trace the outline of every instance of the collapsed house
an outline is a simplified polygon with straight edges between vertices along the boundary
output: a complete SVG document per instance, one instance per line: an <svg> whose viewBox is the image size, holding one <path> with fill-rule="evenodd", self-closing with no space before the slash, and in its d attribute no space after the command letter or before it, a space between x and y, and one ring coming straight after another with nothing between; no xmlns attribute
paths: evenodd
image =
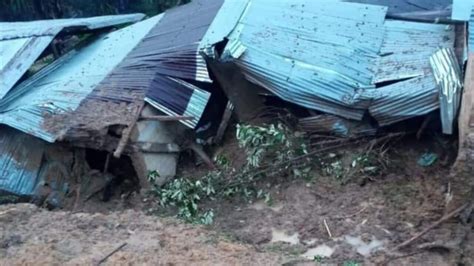
<svg viewBox="0 0 474 266"><path fill-rule="evenodd" d="M74 165L64 161L75 156L71 149L103 150L103 171L107 172L112 158L127 157L143 188L148 185L147 175L156 170L161 185L175 175L180 151L190 149L212 167L212 163L199 144L218 143L233 112L244 121L269 99L277 99L304 108L307 112L300 120L300 129L346 136L374 134L380 128L439 110L444 134L453 134L461 97L463 64L465 59L465 23L452 23L447 1L419 1L425 11L415 10L408 0L396 5L393 1L315 1L303 0L281 1L259 0L231 1L196 0L139 22L144 15L132 15L19 23L4 23L0 24L1 83L0 115L2 147L0 190L19 195L36 195L47 184L49 191L64 192L67 186L67 176L74 175ZM33 74L27 73L56 38L81 32L83 40L62 53L55 52L55 59ZM112 31L109 27L131 22L135 24ZM69 155L56 157L48 155L59 149ZM62 172L49 171L51 165L61 165ZM29 158L31 147L39 147Z"/></svg>

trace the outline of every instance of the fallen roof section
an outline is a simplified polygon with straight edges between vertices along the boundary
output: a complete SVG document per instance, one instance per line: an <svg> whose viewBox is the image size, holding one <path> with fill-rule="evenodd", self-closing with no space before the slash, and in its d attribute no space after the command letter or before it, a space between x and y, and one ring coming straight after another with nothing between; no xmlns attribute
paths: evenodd
<svg viewBox="0 0 474 266"><path fill-rule="evenodd" d="M75 19L63 19L26 22L0 23L0 56L3 60L0 60L0 99L4 97L8 92L20 79L46 48L61 31L73 29L78 30L91 30L139 21L145 16L142 14L130 14L126 15L107 16Z"/></svg>
<svg viewBox="0 0 474 266"><path fill-rule="evenodd" d="M377 83L416 77L431 74L430 57L433 54L440 48L454 48L455 36L454 27L451 25L422 23L392 20L387 20L384 25L385 29L384 40L380 52L380 56L377 61L377 71L372 82Z"/></svg>
<svg viewBox="0 0 474 266"><path fill-rule="evenodd" d="M372 95L369 96L374 99L369 109L370 114L377 120L380 126L385 126L411 118L418 116L424 115L439 108L439 91L435 81L433 75L425 75L399 82L371 91Z"/></svg>
<svg viewBox="0 0 474 266"><path fill-rule="evenodd" d="M223 1L199 0L168 11L162 14L106 35L78 50L65 55L13 89L0 103L0 123L6 124L50 142L68 139L81 138L102 132L109 126L118 125L130 127L140 114L145 101L166 114L173 116L191 116L192 120L179 120L189 128L195 128L201 117L210 97L210 93L199 88L199 82L211 82L205 61L200 54L203 46L201 40L222 40L225 36L209 30L221 8Z"/></svg>
<svg viewBox="0 0 474 266"><path fill-rule="evenodd" d="M461 100L463 83L462 78L461 69L453 49L447 49L445 48L438 51L431 56L430 61L439 90L440 102L441 119L443 131L444 134L453 134L454 130L454 124L457 118Z"/></svg>
<svg viewBox="0 0 474 266"><path fill-rule="evenodd" d="M0 122L50 142L54 141L64 135L80 117L73 116L67 117L68 121L52 120L55 116L76 111L81 103L85 100L102 81L127 55L144 37L156 23L160 20L162 16L158 16L108 34L88 46L76 51L74 50L57 60L17 86L0 102ZM124 97L133 97L112 88L105 94L91 96L96 98L120 101ZM88 112L96 119L101 112L108 112L109 116L115 116L120 117L124 115L113 109L92 109ZM95 125L108 123L105 120L95 121ZM86 126L94 128L94 124ZM46 117L51 123L46 123Z"/></svg>
<svg viewBox="0 0 474 266"><path fill-rule="evenodd" d="M375 69L373 64L383 42L386 7L339 2L302 0L289 2L283 1L251 0L244 10L232 10L232 12L242 12L242 17L229 37L229 42L224 52L225 60L233 59L249 80L265 88L283 99L305 107L358 120L362 119L364 109L368 108L369 102L359 96L359 90L374 87L371 83Z"/></svg>
<svg viewBox="0 0 474 266"><path fill-rule="evenodd" d="M387 6L388 8L388 15L392 17L402 17L406 18L432 20L439 18L440 14L449 17L450 7L452 3L452 0L343 0L343 1L360 3L376 5ZM453 0L456 1L471 1L469 0ZM442 13L435 11L446 11Z"/></svg>
<svg viewBox="0 0 474 266"><path fill-rule="evenodd" d="M229 41L220 57L221 61L232 61L240 68L247 80L264 88L283 99L307 108L355 120L362 120L367 111L374 116L380 125L388 125L406 119L425 114L438 108L437 89L429 59L439 48L454 48L455 32L453 25L414 22L386 19L386 7L354 3L327 1L308 1L304 0L290 1L249 0L246 7L226 11L229 17L236 13L241 13L241 17L228 37Z"/></svg>

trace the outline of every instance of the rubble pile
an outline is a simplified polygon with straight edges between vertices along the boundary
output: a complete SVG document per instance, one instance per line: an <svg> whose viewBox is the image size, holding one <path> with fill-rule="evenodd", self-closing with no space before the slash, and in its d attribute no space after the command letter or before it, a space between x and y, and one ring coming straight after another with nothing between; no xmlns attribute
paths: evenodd
<svg viewBox="0 0 474 266"><path fill-rule="evenodd" d="M468 29L472 6L463 7L468 1L444 1L414 1L248 0L196 0L150 18L138 14L28 22L0 23L0 169L0 192L3 198L31 198L60 207L62 196L68 193L70 184L92 168L109 176L135 176L141 188L149 187L148 175L151 171L159 174L155 182L163 184L175 176L180 152L189 151L212 169L213 163L204 150L206 145L219 145L231 118L246 123L261 110L277 101L291 109L298 108L296 113L298 130L345 137L375 134L415 118L425 117L440 123L443 134L455 134L463 95L470 94L470 79L464 84L465 65L470 66ZM124 169L118 170L110 165L122 165ZM472 112L468 107L461 112Z"/></svg>

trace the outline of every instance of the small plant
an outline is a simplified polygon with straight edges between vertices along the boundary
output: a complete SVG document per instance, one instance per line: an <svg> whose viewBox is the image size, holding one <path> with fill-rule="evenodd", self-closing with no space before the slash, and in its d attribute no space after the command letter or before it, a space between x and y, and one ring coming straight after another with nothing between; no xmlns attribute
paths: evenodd
<svg viewBox="0 0 474 266"><path fill-rule="evenodd" d="M319 255L315 255L317 256L314 256L313 261L320 263L322 263L323 259L323 257Z"/></svg>
<svg viewBox="0 0 474 266"><path fill-rule="evenodd" d="M230 162L224 155L216 156L215 161L219 169L211 172L206 175L196 179L184 178L178 178L166 184L163 188L155 187L154 191L163 207L172 206L178 208L178 217L193 223L211 224L214 218L212 210L203 210L198 206L203 199L212 200L216 198L233 197L239 195L250 202L254 199L262 199L271 206L272 200L270 193L257 188L257 182L263 178L274 176L285 173L284 176L291 176L295 178L309 178L311 170L311 160L303 157L308 154L307 146L303 138L294 133L282 124L264 126L237 125L237 140L240 147L244 149L247 155L247 163L238 171L232 167ZM151 172L149 178L152 183L160 176L157 172Z"/></svg>
<svg viewBox="0 0 474 266"><path fill-rule="evenodd" d="M345 261L343 264L343 266L360 266L361 264L355 261L349 260L351 261Z"/></svg>
<svg viewBox="0 0 474 266"><path fill-rule="evenodd" d="M205 224L211 224L214 216L212 210L208 211L203 214L200 214L199 203L203 196L211 197L215 192L213 185L212 176L206 176L206 178L194 181L188 179L182 178L175 179L162 188L155 188L155 192L159 200L161 206L165 207L170 206L174 206L178 208L178 216L188 222L196 223L197 222Z"/></svg>

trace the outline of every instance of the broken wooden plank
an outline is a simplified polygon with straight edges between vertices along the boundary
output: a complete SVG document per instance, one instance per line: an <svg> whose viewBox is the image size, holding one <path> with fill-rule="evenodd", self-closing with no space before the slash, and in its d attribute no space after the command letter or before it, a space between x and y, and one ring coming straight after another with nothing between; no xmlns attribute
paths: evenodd
<svg viewBox="0 0 474 266"><path fill-rule="evenodd" d="M151 120L164 122L171 121L177 121L188 120L192 120L195 118L192 116L149 116L143 115L139 117L139 120Z"/></svg>
<svg viewBox="0 0 474 266"><path fill-rule="evenodd" d="M133 120L132 121L122 132L122 136L118 144L116 149L113 154L115 158L120 158L123 152L126 147L132 132L132 131L136 124L138 120L145 105L145 104L144 100L137 106L136 111L136 113Z"/></svg>
<svg viewBox="0 0 474 266"><path fill-rule="evenodd" d="M458 124L459 128L459 142L458 163L467 159L466 157L469 153L474 154L474 151L469 151L468 139L468 135L474 133L474 123L470 122L474 120L474 104L473 106L474 98L474 54L470 52L468 59L467 67L465 76L464 87L464 91L463 91L461 107Z"/></svg>
<svg viewBox="0 0 474 266"><path fill-rule="evenodd" d="M231 101L228 101L226 107L225 111L215 137L214 139L214 143L216 144L220 144L222 141L229 122L231 118L232 114L234 110L234 106Z"/></svg>

